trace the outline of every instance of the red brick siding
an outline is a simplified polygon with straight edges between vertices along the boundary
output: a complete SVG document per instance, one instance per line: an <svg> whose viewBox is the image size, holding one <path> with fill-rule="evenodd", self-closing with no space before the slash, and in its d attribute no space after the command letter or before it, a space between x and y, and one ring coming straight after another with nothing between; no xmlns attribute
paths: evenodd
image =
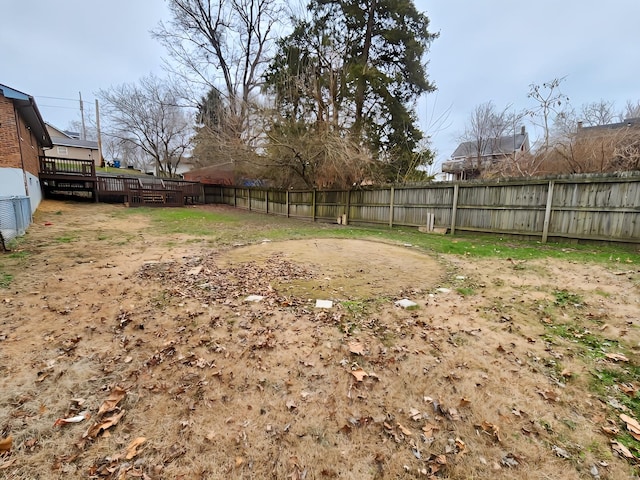
<svg viewBox="0 0 640 480"><path fill-rule="evenodd" d="M22 168L22 164L20 154L20 149L17 134L14 109L13 102L0 94L0 167Z"/></svg>
<svg viewBox="0 0 640 480"><path fill-rule="evenodd" d="M0 167L23 168L37 177L39 169L39 156L44 154L36 138L31 131L27 127L23 119L18 115L18 126L16 129L16 117L13 102L0 94ZM20 137L17 136L19 131Z"/></svg>

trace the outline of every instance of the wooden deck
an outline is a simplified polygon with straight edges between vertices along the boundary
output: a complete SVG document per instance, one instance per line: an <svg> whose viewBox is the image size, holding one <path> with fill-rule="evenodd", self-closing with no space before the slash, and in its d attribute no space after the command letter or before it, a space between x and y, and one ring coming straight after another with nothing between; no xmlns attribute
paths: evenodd
<svg viewBox="0 0 640 480"><path fill-rule="evenodd" d="M50 157L40 157L40 177L46 196L62 195L69 196L77 196L103 202L124 203L130 206L182 206L196 203L204 198L201 184L173 179L161 179L153 177L135 177L123 175L103 174L97 174L92 160L74 160Z"/></svg>

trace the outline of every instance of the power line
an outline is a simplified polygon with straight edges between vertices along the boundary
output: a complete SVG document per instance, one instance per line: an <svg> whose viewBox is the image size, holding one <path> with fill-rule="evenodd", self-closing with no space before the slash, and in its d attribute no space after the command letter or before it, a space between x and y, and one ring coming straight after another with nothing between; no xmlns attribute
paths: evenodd
<svg viewBox="0 0 640 480"><path fill-rule="evenodd" d="M42 107L52 108L63 109L78 110L78 108L76 107L59 106L53 105L48 105L40 104L37 106Z"/></svg>
<svg viewBox="0 0 640 480"><path fill-rule="evenodd" d="M73 98L55 97L38 95L34 95L35 97L40 98L49 99L60 100L77 102L80 100L78 98L72 99Z"/></svg>

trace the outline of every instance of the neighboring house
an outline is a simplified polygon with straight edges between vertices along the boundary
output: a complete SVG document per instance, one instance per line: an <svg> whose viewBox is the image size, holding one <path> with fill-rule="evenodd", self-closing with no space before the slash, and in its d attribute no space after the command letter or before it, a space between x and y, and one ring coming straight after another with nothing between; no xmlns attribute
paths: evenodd
<svg viewBox="0 0 640 480"><path fill-rule="evenodd" d="M79 160L92 160L97 167L101 166L101 160L97 142L88 140L80 140L79 135L72 132L64 131L46 123L46 127L54 147L50 150L45 151L45 157L50 157Z"/></svg>
<svg viewBox="0 0 640 480"><path fill-rule="evenodd" d="M44 122L33 97L27 94L4 85L0 84L0 197L17 196L29 196L31 207L31 213L35 211L42 199L41 186L38 178L39 166L39 157L44 155L44 149L52 147L51 139Z"/></svg>
<svg viewBox="0 0 640 480"><path fill-rule="evenodd" d="M577 136L587 136L600 135L612 132L618 132L633 129L640 128L640 118L636 117L626 119L622 122L593 126L584 127L582 121L578 121L577 128Z"/></svg>
<svg viewBox="0 0 640 480"><path fill-rule="evenodd" d="M453 180L461 180L477 178L483 170L494 166L503 160L513 158L518 154L528 152L530 148L528 134L523 126L519 134L503 136L493 139L487 139L481 142L471 141L462 142L453 153L450 160L442 163L442 172L451 175Z"/></svg>

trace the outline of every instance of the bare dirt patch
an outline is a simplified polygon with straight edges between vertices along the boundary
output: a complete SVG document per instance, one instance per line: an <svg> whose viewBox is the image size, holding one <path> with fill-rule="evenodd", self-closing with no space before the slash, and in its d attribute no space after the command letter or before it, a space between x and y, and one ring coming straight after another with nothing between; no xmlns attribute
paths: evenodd
<svg viewBox="0 0 640 480"><path fill-rule="evenodd" d="M44 202L19 251L0 258L2 270L14 276L9 288L0 290L0 478L22 479L219 478L472 478L523 479L636 478L639 452L619 435L628 428L620 416L633 413L640 338L639 277L637 264L589 265L556 260L518 261L431 255L411 247L361 240L307 240L267 242L235 248L193 242L193 235L157 233L146 215L123 215L122 206ZM420 308L409 311L394 306L404 296L416 301ZM334 299L333 309L313 309L316 298ZM262 295L261 302L246 302L247 295Z"/></svg>
<svg viewBox="0 0 640 480"><path fill-rule="evenodd" d="M302 265L308 270L309 274L306 278L283 282L275 279L278 287L293 295L315 299L326 298L347 300L368 299L384 296L392 298L433 288L442 278L444 271L441 264L423 253L409 247L362 240L344 239L314 239L280 242L263 242L257 245L234 249L220 259L223 264L254 262L261 265L268 265L276 258Z"/></svg>

